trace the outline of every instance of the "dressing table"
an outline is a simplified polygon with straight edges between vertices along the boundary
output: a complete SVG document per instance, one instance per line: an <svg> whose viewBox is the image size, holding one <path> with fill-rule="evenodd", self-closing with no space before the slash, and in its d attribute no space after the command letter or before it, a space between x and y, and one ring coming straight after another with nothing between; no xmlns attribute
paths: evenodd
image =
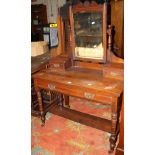
<svg viewBox="0 0 155 155"><path fill-rule="evenodd" d="M110 133L111 134L109 139L110 143L110 148L109 153L113 152L116 145L117 137L120 130L119 122L122 99L124 86L123 79L124 68L123 61L115 56L112 52L112 26L110 25L110 21L108 21L108 13L109 4L107 1L102 4L98 4L93 1L91 2L81 3L76 3L68 2L60 11L60 16L62 12L61 30L60 31L63 42L62 45L62 54L51 60L47 69L41 71L33 75L34 85L37 94L42 124L43 126L45 123L45 113L43 108L41 90L43 89L52 91L60 93L60 97L59 102L53 103L50 110L52 113L84 124ZM69 103L69 97L72 96L92 101L99 102L106 105L107 104L111 106L111 119L109 120L84 113L71 109ZM64 16L63 11L65 10L66 15Z"/></svg>

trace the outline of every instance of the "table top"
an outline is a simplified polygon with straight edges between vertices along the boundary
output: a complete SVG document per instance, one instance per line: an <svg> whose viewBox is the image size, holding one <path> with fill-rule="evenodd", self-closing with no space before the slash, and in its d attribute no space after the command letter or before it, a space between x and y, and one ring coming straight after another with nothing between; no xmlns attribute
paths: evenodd
<svg viewBox="0 0 155 155"><path fill-rule="evenodd" d="M53 82L61 84L67 87L75 87L80 89L93 90L97 93L101 92L104 93L114 96L119 97L123 90L124 84L123 86L123 81L118 80L105 77L104 76L102 71L101 70L83 69L85 68L75 67L71 67L65 71L61 71L53 68L49 68L40 72L39 72L34 75L33 76L34 79L37 79L50 82L52 83Z"/></svg>

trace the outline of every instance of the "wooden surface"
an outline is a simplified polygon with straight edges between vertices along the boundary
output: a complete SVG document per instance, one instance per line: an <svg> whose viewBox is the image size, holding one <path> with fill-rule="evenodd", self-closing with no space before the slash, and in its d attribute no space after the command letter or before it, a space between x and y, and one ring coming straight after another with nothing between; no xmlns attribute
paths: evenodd
<svg viewBox="0 0 155 155"><path fill-rule="evenodd" d="M114 39L116 44L119 49L118 51L118 55L121 57L123 57L124 53L124 48L123 31L124 31L123 26L124 21L123 20L124 18L123 13L124 5L124 1L122 0L120 0L116 2L115 1L111 1L111 24L115 26L115 31L116 31ZM52 58L57 56L63 53L64 53L68 52L64 49L70 44L68 42L65 46L65 34L63 25L64 23L59 15L58 16L57 18L58 30L59 46L50 50ZM113 60L111 61L115 61L115 59L116 59L117 63L119 58L114 58L116 57L112 54L111 55ZM120 59L121 64L122 63L122 59ZM73 36L72 41L74 38ZM117 13L117 17L116 15Z"/></svg>
<svg viewBox="0 0 155 155"><path fill-rule="evenodd" d="M39 86L46 88L48 87L48 84L44 82L42 82L43 80L53 83L59 92L66 94L67 93L68 95L75 96L79 94L84 91L90 91L94 90L94 92L97 92L96 97L96 98L95 98L91 100L95 100L97 97L98 99L97 100L100 100L101 103L103 98L104 98L103 94L106 94L105 97L108 101L108 95L112 95L118 97L120 94L123 88L123 82L113 79L107 78L103 78L102 75L102 71L92 70L85 69L78 67L74 67L72 68L71 68L66 71L56 72L58 71L54 68L55 69L50 68L46 70L43 72L38 72L40 73L34 75L33 78L37 78L38 79L37 84ZM66 86L66 90L61 90L61 88L62 84L65 88ZM111 97L110 99L109 97L109 102L112 101ZM83 91L80 90L81 86L83 89ZM75 90L76 92L72 91Z"/></svg>
<svg viewBox="0 0 155 155"><path fill-rule="evenodd" d="M52 104L52 108L50 110L51 113L55 114L68 119L84 124L98 129L101 130L107 131L107 132L111 131L110 125L111 127L111 121L91 115L76 111L77 110L73 110L63 107L59 106L56 104ZM80 119L79 117L78 115L80 115Z"/></svg>
<svg viewBox="0 0 155 155"><path fill-rule="evenodd" d="M71 47L71 51L72 53L68 55L75 60L92 61L105 62L109 61L109 58L111 50L109 47L111 47L111 39L113 39L109 37L109 33L107 33L107 29L109 29L109 32L111 31L111 28L109 27L107 27L107 11L108 13L107 9L108 5L107 3L103 3L103 5L97 5L97 3L93 2L86 6L83 4L78 4L72 7L70 5L69 12L69 18L71 30L71 33L66 35L70 35L71 39L70 41ZM75 36L74 27L74 22L73 15L74 13L93 12L101 12L103 17L102 20L102 43L103 49L104 55L103 53L103 58L99 59L83 58L82 57L80 58L76 56L75 55L75 41L74 34ZM91 36L90 39L92 39ZM108 41L107 39L108 37ZM110 46L107 46L108 45Z"/></svg>
<svg viewBox="0 0 155 155"><path fill-rule="evenodd" d="M32 74L41 70L41 69L45 69L47 65L51 59L51 56L49 52L46 53L35 57L31 57L31 74Z"/></svg>
<svg viewBox="0 0 155 155"><path fill-rule="evenodd" d="M115 34L114 38L116 46L118 47L118 52L117 50L118 56L119 56L123 58L124 56L124 0L120 0L114 1L114 0L110 2L111 6L111 24L115 26Z"/></svg>
<svg viewBox="0 0 155 155"><path fill-rule="evenodd" d="M124 96L123 98L122 106L121 110L121 114L120 127L120 128L119 143L116 149L116 155L124 155Z"/></svg>
<svg viewBox="0 0 155 155"><path fill-rule="evenodd" d="M60 15L58 15L57 18L58 33L58 47L55 47L50 49L51 56L52 58L57 56L64 52L64 41L62 36L63 34L63 28L62 30L63 26L62 20Z"/></svg>
<svg viewBox="0 0 155 155"><path fill-rule="evenodd" d="M49 52L35 57L31 57L31 75L32 75L37 72L43 69L46 69L48 66L49 61L51 60L51 56ZM34 116L40 116L40 114L38 104L36 93L34 89L34 84L32 79L31 81L31 114ZM51 103L45 103L47 104L43 104L44 108L44 111L48 111L50 107ZM55 100L52 101L55 102Z"/></svg>
<svg viewBox="0 0 155 155"><path fill-rule="evenodd" d="M104 77L102 70L98 70L88 69L76 66L72 66L72 67L60 72L60 70L56 68L49 68L33 75L34 82L36 91L38 95L38 99L40 108L41 119L44 126L45 120L45 114L42 105L42 100L40 92L40 89L44 89L58 92L63 94L67 97L68 96L73 96L99 102L103 104L110 104L112 112L112 117L111 121L98 118L69 109L64 109L63 102L59 108L56 104L51 107L51 112L69 119L83 123L90 126L98 128L111 133L110 139L110 151L111 153L114 149L118 134L119 130L119 123L118 123L120 112L121 102L123 90L123 81L117 79L113 79ZM116 66L116 68L121 64L111 64L112 67ZM64 102L68 102L67 100Z"/></svg>
<svg viewBox="0 0 155 155"><path fill-rule="evenodd" d="M63 54L57 57L52 59L50 63L49 68L33 75L34 83L37 94L39 104L39 108L41 116L42 125L46 124L45 123L45 113L43 107L41 92L41 89L45 89L50 91L54 91L62 94L59 100L60 100L59 105L56 102L51 108L51 112L63 117L103 130L110 133L111 135L109 139L110 143L110 154L114 150L116 143L119 131L119 120L122 101L122 97L124 88L124 68L122 59L119 59L111 53L112 43L111 26L106 27L104 30L107 30L107 40L106 44L107 54L107 61L103 62L97 62L89 60L75 60L73 54L71 54L74 50L73 24L72 11L71 6L69 12L70 16L69 21L67 21L68 24L66 28L68 34L60 33L62 37L61 41L65 39L65 36L69 42L66 46L63 41L61 48ZM99 118L79 112L78 111L65 108L65 106L69 107L69 96L72 96L89 100L99 102L103 104L109 104L111 107L111 120L107 120ZM71 60L71 62L66 67L65 64ZM106 17L108 15L104 12ZM103 10L105 10L106 4ZM63 29L61 26L61 32ZM92 6L94 7L94 3Z"/></svg>

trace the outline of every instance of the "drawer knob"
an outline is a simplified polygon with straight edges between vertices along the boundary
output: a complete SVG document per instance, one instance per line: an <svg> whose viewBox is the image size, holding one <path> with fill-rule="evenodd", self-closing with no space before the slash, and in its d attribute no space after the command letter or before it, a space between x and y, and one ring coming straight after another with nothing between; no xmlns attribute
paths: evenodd
<svg viewBox="0 0 155 155"><path fill-rule="evenodd" d="M48 88L51 90L55 90L55 85L51 84L48 84Z"/></svg>
<svg viewBox="0 0 155 155"><path fill-rule="evenodd" d="M95 94L90 93L86 92L84 94L85 98L92 99L94 98Z"/></svg>

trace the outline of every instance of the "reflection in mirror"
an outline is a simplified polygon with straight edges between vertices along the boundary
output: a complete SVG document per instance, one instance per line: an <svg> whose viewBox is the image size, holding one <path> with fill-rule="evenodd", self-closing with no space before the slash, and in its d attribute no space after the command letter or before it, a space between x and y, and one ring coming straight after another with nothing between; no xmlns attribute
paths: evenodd
<svg viewBox="0 0 155 155"><path fill-rule="evenodd" d="M78 13L74 14L74 22L75 48L75 57L86 58L97 59L101 59L103 58L104 50L102 44L102 13L98 12L89 12L85 13Z"/></svg>

